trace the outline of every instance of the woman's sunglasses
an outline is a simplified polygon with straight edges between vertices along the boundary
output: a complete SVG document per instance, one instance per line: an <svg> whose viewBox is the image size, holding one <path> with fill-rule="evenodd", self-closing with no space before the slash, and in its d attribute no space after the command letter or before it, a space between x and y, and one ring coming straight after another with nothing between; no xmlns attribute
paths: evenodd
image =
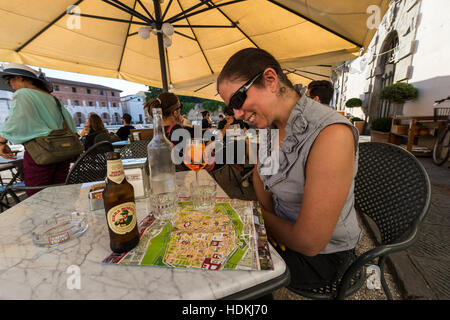
<svg viewBox="0 0 450 320"><path fill-rule="evenodd" d="M240 110L245 101L247 97L246 93L251 86L257 78L263 74L262 72L261 72L247 82L234 93L230 99L229 103L229 107L233 109Z"/></svg>

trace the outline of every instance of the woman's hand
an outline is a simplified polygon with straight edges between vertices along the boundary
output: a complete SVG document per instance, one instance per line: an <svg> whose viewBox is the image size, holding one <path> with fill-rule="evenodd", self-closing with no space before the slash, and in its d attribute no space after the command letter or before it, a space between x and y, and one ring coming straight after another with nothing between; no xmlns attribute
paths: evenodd
<svg viewBox="0 0 450 320"><path fill-rule="evenodd" d="M88 134L89 130L90 129L86 126L84 126L82 132L81 130L80 136L82 137Z"/></svg>
<svg viewBox="0 0 450 320"><path fill-rule="evenodd" d="M7 159L15 159L17 158L13 152L11 151L10 147L6 144L0 144L0 156Z"/></svg>

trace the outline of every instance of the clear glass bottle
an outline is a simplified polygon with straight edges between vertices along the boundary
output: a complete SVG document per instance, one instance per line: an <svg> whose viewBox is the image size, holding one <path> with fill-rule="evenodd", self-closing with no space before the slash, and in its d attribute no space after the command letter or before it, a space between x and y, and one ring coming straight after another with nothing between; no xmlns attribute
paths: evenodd
<svg viewBox="0 0 450 320"><path fill-rule="evenodd" d="M148 154L148 160L150 172L150 188L152 194L158 194L171 192L175 192L175 166L172 160L171 153L172 155L173 144L165 137L162 115L162 109L158 108L154 108L152 112L153 118L153 131L154 135L147 148Z"/></svg>

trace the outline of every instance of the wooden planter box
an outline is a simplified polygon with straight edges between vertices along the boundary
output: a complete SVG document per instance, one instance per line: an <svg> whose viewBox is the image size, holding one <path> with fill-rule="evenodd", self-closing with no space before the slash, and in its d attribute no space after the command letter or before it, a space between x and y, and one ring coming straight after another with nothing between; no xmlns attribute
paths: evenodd
<svg viewBox="0 0 450 320"><path fill-rule="evenodd" d="M407 125L401 125L393 124L391 130L392 133L400 135L407 135L408 133L409 126Z"/></svg>
<svg viewBox="0 0 450 320"><path fill-rule="evenodd" d="M390 132L383 132L381 131L371 130L371 141L374 142L390 142Z"/></svg>

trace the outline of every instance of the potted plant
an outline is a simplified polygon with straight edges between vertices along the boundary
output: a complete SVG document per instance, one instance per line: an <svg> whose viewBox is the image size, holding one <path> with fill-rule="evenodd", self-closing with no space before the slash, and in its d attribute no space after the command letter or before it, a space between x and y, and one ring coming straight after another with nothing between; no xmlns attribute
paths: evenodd
<svg viewBox="0 0 450 320"><path fill-rule="evenodd" d="M394 104L394 115L396 115L399 108L407 101L416 99L418 95L418 91L415 87L410 84L402 82L399 82L394 84L389 85L383 88L380 94L380 98L388 101Z"/></svg>
<svg viewBox="0 0 450 320"><path fill-rule="evenodd" d="M357 128L360 135L363 133L363 130L365 122L364 120L358 117L354 116L353 116L349 118L349 121Z"/></svg>
<svg viewBox="0 0 450 320"><path fill-rule="evenodd" d="M345 107L348 108L352 108L361 107L362 105L362 101L358 98L352 98L348 100L347 100L345 104ZM351 117L346 117L349 118ZM351 111L350 113L352 113Z"/></svg>
<svg viewBox="0 0 450 320"><path fill-rule="evenodd" d="M353 98L349 99L346 103L345 106L349 108L360 107L362 106L362 101L358 98Z"/></svg>
<svg viewBox="0 0 450 320"><path fill-rule="evenodd" d="M371 141L380 142L389 142L391 126L392 126L392 118L390 117L384 117L373 120L371 124Z"/></svg>

